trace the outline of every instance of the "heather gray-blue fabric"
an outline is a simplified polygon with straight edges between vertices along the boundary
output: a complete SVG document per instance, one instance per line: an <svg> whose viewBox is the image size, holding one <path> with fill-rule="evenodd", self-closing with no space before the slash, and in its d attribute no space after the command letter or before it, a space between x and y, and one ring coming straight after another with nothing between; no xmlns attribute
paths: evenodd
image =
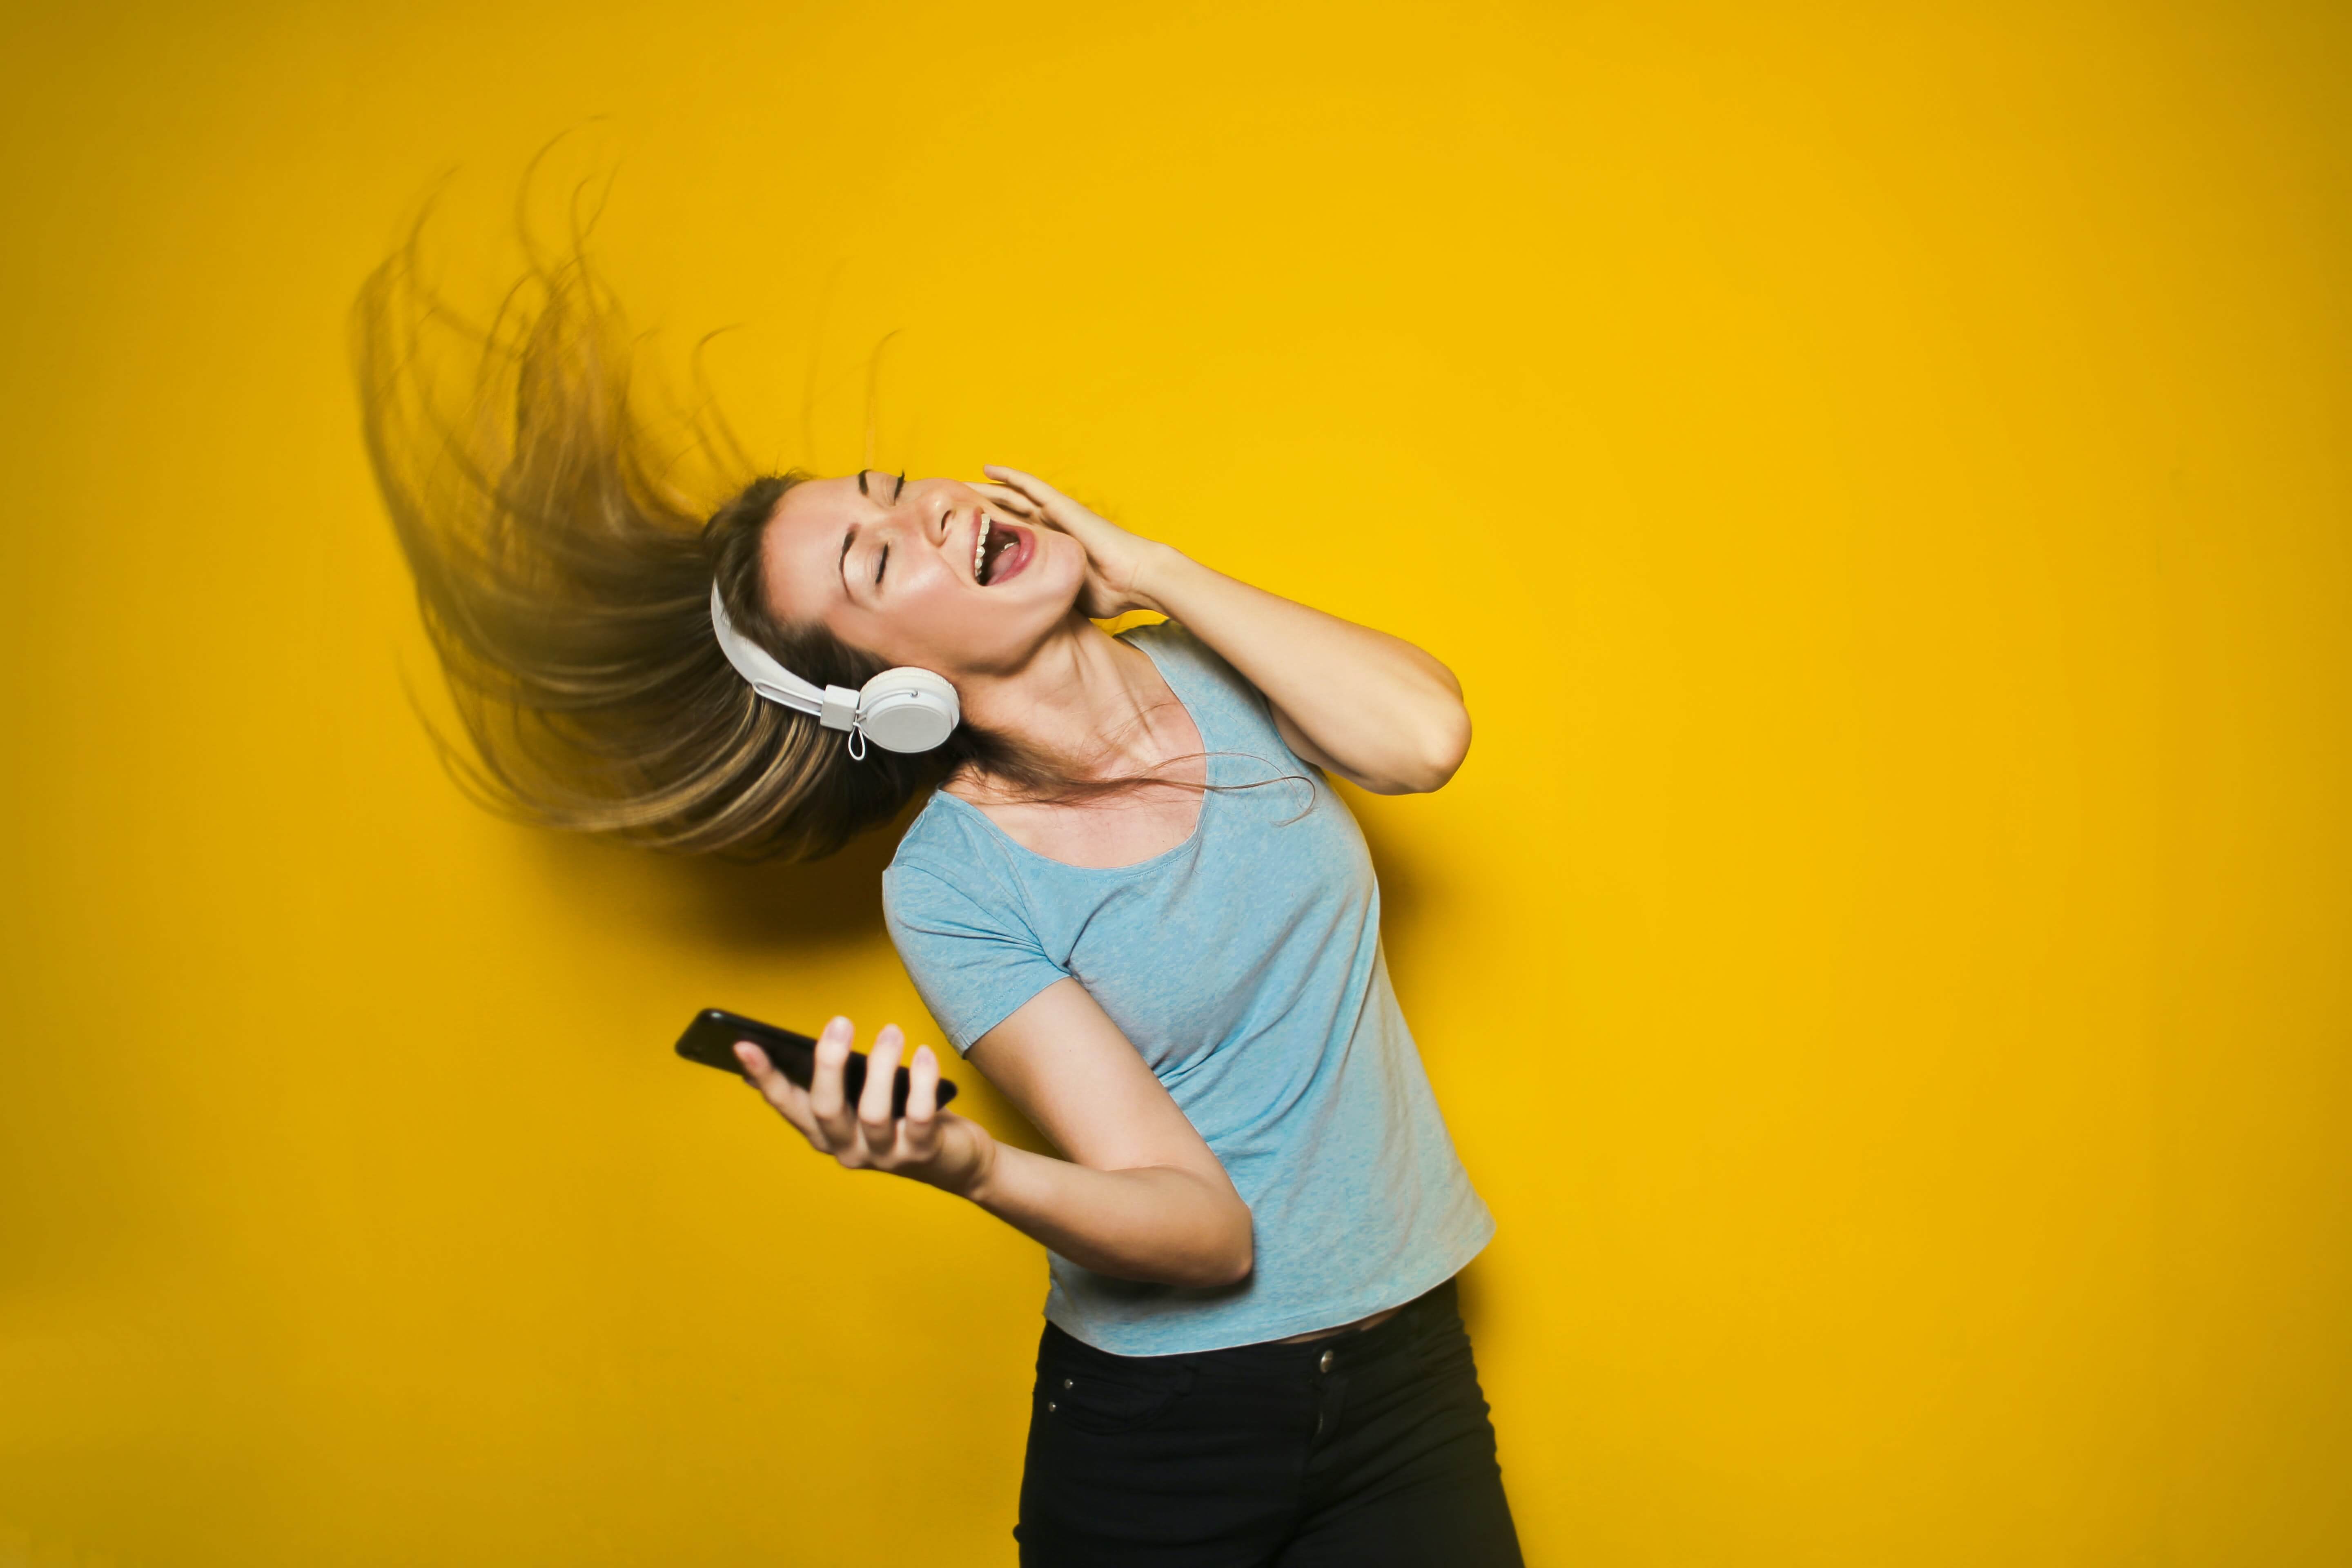
<svg viewBox="0 0 2352 1568"><path fill-rule="evenodd" d="M1284 743L1264 697L1218 656L1176 624L1125 634L1152 658L1201 731L1212 784L1260 786L1209 790L1191 838L1154 858L1114 869L1075 868L1019 847L970 804L937 792L906 835L883 881L887 928L924 1001L960 1053L1056 980L1075 976L1115 1021L1221 1160L1254 1217L1255 1272L1244 1283L1213 1290L1117 1280L1054 1256L1046 1317L1076 1340L1122 1356L1188 1353L1266 1341L1339 1324L1413 1300L1453 1276L1488 1242L1494 1223L1456 1156L1390 983L1379 940L1380 891L1360 829L1327 781Z"/></svg>

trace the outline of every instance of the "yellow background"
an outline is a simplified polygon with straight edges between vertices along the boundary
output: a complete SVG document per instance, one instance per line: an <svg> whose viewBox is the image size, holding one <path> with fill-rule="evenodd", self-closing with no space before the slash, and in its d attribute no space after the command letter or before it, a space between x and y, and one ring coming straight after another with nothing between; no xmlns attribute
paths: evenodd
<svg viewBox="0 0 2352 1568"><path fill-rule="evenodd" d="M1465 677L1479 732L1461 778L1436 798L1359 803L1384 875L1393 970L1464 1154L1502 1226L1465 1287L1529 1560L1539 1564L2331 1564L2352 1561L2352 910L2350 13L2330 5L1627 5L172 4L14 0L0 28L0 659L6 700L0 785L0 1563L150 1564L1006 1563L1043 1262L985 1216L911 1185L840 1174L667 1042L693 1006L922 1021L878 926L876 845L812 872L685 865L526 831L476 814L440 774L403 691L435 680L359 452L342 321L357 283L436 187L443 277L487 300L520 170L559 132L558 170L618 170L601 252L663 363L714 326L713 383L761 456L842 470L864 457L866 367L884 333L875 457L926 473L1015 461L1240 574L1423 641Z"/></svg>

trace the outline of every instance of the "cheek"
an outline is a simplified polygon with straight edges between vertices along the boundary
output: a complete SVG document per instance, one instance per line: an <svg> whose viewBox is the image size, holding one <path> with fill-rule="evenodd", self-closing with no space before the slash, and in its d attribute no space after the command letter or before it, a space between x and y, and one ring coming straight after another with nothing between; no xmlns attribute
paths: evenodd
<svg viewBox="0 0 2352 1568"><path fill-rule="evenodd" d="M1053 548L1005 589L977 592L942 574L910 587L881 614L856 608L828 624L835 635L895 664L915 665L951 676L958 670L1001 669L1016 661L1071 612L1083 577L1083 555L1071 540L1055 534Z"/></svg>
<svg viewBox="0 0 2352 1568"><path fill-rule="evenodd" d="M1042 601L1052 602L1064 610L1075 602L1085 574L1084 549L1067 535L1038 530L1036 554L1019 578L1006 586L1009 595L1033 606Z"/></svg>
<svg viewBox="0 0 2352 1568"><path fill-rule="evenodd" d="M904 593L882 613L862 612L835 629L844 639L895 664L915 666L948 673L961 666L984 660L996 652L1003 617L973 595L941 578Z"/></svg>

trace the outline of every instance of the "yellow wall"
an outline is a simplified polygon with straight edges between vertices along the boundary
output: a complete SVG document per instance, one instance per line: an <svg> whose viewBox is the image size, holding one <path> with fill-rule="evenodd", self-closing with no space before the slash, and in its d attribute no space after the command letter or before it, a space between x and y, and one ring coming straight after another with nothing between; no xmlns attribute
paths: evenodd
<svg viewBox="0 0 2352 1568"><path fill-rule="evenodd" d="M502 211L529 153L569 127L559 165L620 169L601 238L615 279L670 359L712 325L719 391L761 453L840 469L860 460L866 353L887 331L876 457L931 472L1018 461L1244 575L1424 641L1463 673L1480 728L1466 771L1438 798L1360 803L1388 889L1392 965L1465 1157L1502 1225L1467 1288L1529 1557L1538 1564L2337 1564L2352 1558L2352 1180L2349 1176L2352 291L2352 17L2324 5L1675 5L558 3L195 5L16 0L0 25L0 664L7 683L0 786L0 1564L1005 1563L1043 1266L1029 1244L935 1194L835 1172L667 1043L691 1007L716 1002L790 1021L919 1016L877 925L875 847L813 873L669 864L489 821L442 778L403 694L432 675L357 448L341 325L354 286L445 171L441 250L460 291L491 285Z"/></svg>

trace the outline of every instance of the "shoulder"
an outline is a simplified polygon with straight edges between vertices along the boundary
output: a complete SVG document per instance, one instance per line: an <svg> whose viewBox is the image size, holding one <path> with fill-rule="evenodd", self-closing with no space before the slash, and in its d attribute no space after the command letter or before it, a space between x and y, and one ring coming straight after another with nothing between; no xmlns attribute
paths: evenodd
<svg viewBox="0 0 2352 1568"><path fill-rule="evenodd" d="M1132 626L1118 634L1118 639L1145 651L1163 667L1174 666L1225 679L1241 680L1229 664L1180 622L1171 619Z"/></svg>
<svg viewBox="0 0 2352 1568"><path fill-rule="evenodd" d="M1068 973L1048 953L1034 930L1023 883L1002 853L1004 845L976 813L951 797L935 794L907 834L882 878L885 922L892 942L925 1005L959 1054L1044 988Z"/></svg>
<svg viewBox="0 0 2352 1568"><path fill-rule="evenodd" d="M1285 773L1314 766L1297 755L1281 731L1273 706L1264 693L1219 653L1181 624L1171 620L1125 631L1120 637L1148 652L1192 714L1207 749L1257 760ZM1220 783L1245 782L1228 774Z"/></svg>
<svg viewBox="0 0 2352 1568"><path fill-rule="evenodd" d="M1002 838L974 809L940 790L933 795L901 839L881 879L886 920L893 926L927 926L945 919L960 924L981 919L1000 920L1021 900L1022 884Z"/></svg>
<svg viewBox="0 0 2352 1568"><path fill-rule="evenodd" d="M944 888L969 895L999 879L990 863L994 858L983 826L943 791L935 791L901 838L883 876L886 908L898 899L924 896L930 889Z"/></svg>
<svg viewBox="0 0 2352 1568"><path fill-rule="evenodd" d="M1264 695L1223 658L1179 622L1169 620L1129 629L1119 634L1121 639L1147 652L1190 706L1210 701L1261 723L1271 723L1271 708Z"/></svg>

